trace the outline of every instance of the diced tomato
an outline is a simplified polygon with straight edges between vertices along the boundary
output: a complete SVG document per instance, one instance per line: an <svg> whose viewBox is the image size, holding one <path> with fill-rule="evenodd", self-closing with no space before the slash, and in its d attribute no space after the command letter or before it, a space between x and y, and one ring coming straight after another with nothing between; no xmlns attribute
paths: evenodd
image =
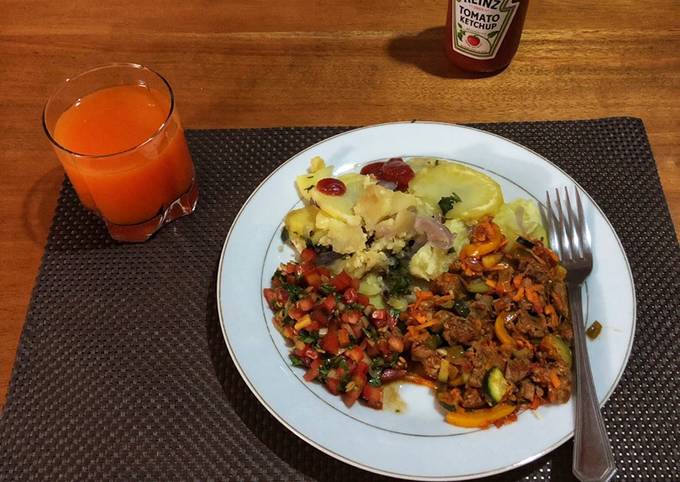
<svg viewBox="0 0 680 482"><path fill-rule="evenodd" d="M288 300L289 296L289 293L283 288L278 288L274 291L276 291L276 297L280 302L284 303Z"/></svg>
<svg viewBox="0 0 680 482"><path fill-rule="evenodd" d="M314 301L311 297L307 297L302 299L297 302L297 307L301 310L305 312L309 312L314 306Z"/></svg>
<svg viewBox="0 0 680 482"><path fill-rule="evenodd" d="M281 271L282 271L287 274L291 274L295 273L297 269L297 265L294 263L290 263L283 265Z"/></svg>
<svg viewBox="0 0 680 482"><path fill-rule="evenodd" d="M348 310L343 313L341 317L343 322L351 324L357 324L360 320L362 315L361 312L354 310Z"/></svg>
<svg viewBox="0 0 680 482"><path fill-rule="evenodd" d="M360 280L357 278L352 278L351 286L356 290L358 290L360 286Z"/></svg>
<svg viewBox="0 0 680 482"><path fill-rule="evenodd" d="M276 293L273 289L269 288L264 288L263 293L264 297L268 304L270 308L273 308L273 304L276 299Z"/></svg>
<svg viewBox="0 0 680 482"><path fill-rule="evenodd" d="M313 249L309 248L305 248L301 253L301 260L306 263L311 262L317 257L317 254Z"/></svg>
<svg viewBox="0 0 680 482"><path fill-rule="evenodd" d="M292 339L294 335L294 333L293 328L290 326L286 326L281 330L285 338Z"/></svg>
<svg viewBox="0 0 680 482"><path fill-rule="evenodd" d="M335 308L336 304L336 299L333 295L329 295L324 299L323 304L324 308L329 312L333 310Z"/></svg>
<svg viewBox="0 0 680 482"><path fill-rule="evenodd" d="M319 370L321 363L321 358L315 358L312 362L309 369L307 371L304 376L305 381L311 381L317 378L319 374Z"/></svg>
<svg viewBox="0 0 680 482"><path fill-rule="evenodd" d="M369 384L366 384L363 389L362 393L362 397L367 403L371 407L377 409L382 409L383 404L382 401L383 395L383 391L382 387L375 387Z"/></svg>
<svg viewBox="0 0 680 482"><path fill-rule="evenodd" d="M310 347L305 350L304 355L306 357L311 359L312 360L316 360L320 357L319 356L318 352L311 347Z"/></svg>
<svg viewBox="0 0 680 482"><path fill-rule="evenodd" d="M338 331L335 326L329 326L328 331L321 339L320 344L323 349L327 352L334 355L338 354L339 348Z"/></svg>
<svg viewBox="0 0 680 482"><path fill-rule="evenodd" d="M337 291L343 291L352 285L353 280L351 276L344 271L335 276L331 281L331 283Z"/></svg>
<svg viewBox="0 0 680 482"><path fill-rule="evenodd" d="M317 268L317 272L322 276L330 277L331 275L331 273L329 269L323 266L318 266Z"/></svg>
<svg viewBox="0 0 680 482"><path fill-rule="evenodd" d="M342 399L347 407L351 407L357 400L361 394L366 383L364 378L355 376L350 381L354 383L354 387L350 390L342 394Z"/></svg>
<svg viewBox="0 0 680 482"><path fill-rule="evenodd" d="M347 356L353 360L358 363L364 359L364 352L359 346L355 346L355 347L345 352L346 357Z"/></svg>
<svg viewBox="0 0 680 482"><path fill-rule="evenodd" d="M372 320L377 320L386 321L389 316L389 313L384 309L376 309L371 315Z"/></svg>
<svg viewBox="0 0 680 482"><path fill-rule="evenodd" d="M338 336L339 344L341 347L345 347L349 345L350 344L350 340L348 332L344 329L342 328L338 330Z"/></svg>
<svg viewBox="0 0 680 482"><path fill-rule="evenodd" d="M293 353L299 357L304 357L306 352L309 347L305 344L299 341L296 341L296 346L293 350Z"/></svg>
<svg viewBox="0 0 680 482"><path fill-rule="evenodd" d="M328 323L328 317L319 309L315 309L311 312L310 316L314 322L315 322L322 326L326 326Z"/></svg>
<svg viewBox="0 0 680 482"><path fill-rule="evenodd" d="M318 331L320 328L321 327L318 321L313 321L303 329L307 330L305 331L311 332Z"/></svg>
<svg viewBox="0 0 680 482"><path fill-rule="evenodd" d="M312 272L305 274L305 280L308 285L317 288L321 286L322 282L321 275L317 272L319 271L312 271Z"/></svg>
<svg viewBox="0 0 680 482"><path fill-rule="evenodd" d="M355 375L361 377L365 377L368 371L369 367L364 361L359 361L354 368L353 375Z"/></svg>
<svg viewBox="0 0 680 482"><path fill-rule="evenodd" d="M296 307L293 307L288 310L288 314L292 319L296 320L296 321L301 319L305 314L305 312L300 309Z"/></svg>
<svg viewBox="0 0 680 482"><path fill-rule="evenodd" d="M352 304L356 302L357 300L358 292L353 288L349 288L344 291L343 298L347 304Z"/></svg>
<svg viewBox="0 0 680 482"><path fill-rule="evenodd" d="M359 293L356 300L357 302L358 303L364 306L368 306L370 304L370 300L369 297L363 294Z"/></svg>
<svg viewBox="0 0 680 482"><path fill-rule="evenodd" d="M358 324L351 325L353 332L354 337L357 342L361 340L363 338L364 334L361 324L357 323Z"/></svg>
<svg viewBox="0 0 680 482"><path fill-rule="evenodd" d="M326 381L326 386L330 393L334 395L338 395L340 390L340 383L339 379L333 378L327 378Z"/></svg>
<svg viewBox="0 0 680 482"><path fill-rule="evenodd" d="M377 343L377 346L380 352L384 355L389 355L391 352L391 350L388 343L384 338L380 338Z"/></svg>
<svg viewBox="0 0 680 482"><path fill-rule="evenodd" d="M312 263L303 263L299 265L298 270L298 274L305 276L310 273L314 273L317 272L316 266Z"/></svg>

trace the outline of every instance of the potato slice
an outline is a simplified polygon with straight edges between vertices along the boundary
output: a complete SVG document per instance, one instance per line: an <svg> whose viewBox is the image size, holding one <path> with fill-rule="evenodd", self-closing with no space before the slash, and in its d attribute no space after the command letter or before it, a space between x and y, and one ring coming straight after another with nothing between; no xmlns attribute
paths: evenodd
<svg viewBox="0 0 680 482"><path fill-rule="evenodd" d="M320 244L324 245L331 246L334 251L341 254L349 254L364 250L366 246L366 242L367 238L360 225L351 225L328 215L322 210L317 213L315 223L316 229L324 233L319 240Z"/></svg>
<svg viewBox="0 0 680 482"><path fill-rule="evenodd" d="M311 194L311 199L322 211L331 216L352 225L357 226L361 224L361 218L354 213L354 206L363 193L366 187L376 182L368 176L364 176L356 173L349 173L338 177L346 186L346 192L340 196L333 196L324 194L313 188L310 190Z"/></svg>
<svg viewBox="0 0 680 482"><path fill-rule="evenodd" d="M312 192L318 181L325 178L332 177L333 168L332 166L318 167L317 165L317 169L310 173L301 175L296 178L296 184L299 194L303 200L308 201L311 199Z"/></svg>
<svg viewBox="0 0 680 482"><path fill-rule="evenodd" d="M415 208L418 204L417 198L410 194L390 190L378 185L373 185L367 187L357 201L354 212L363 218L367 231L373 231L379 223L390 218L398 213L409 210L409 208Z"/></svg>
<svg viewBox="0 0 680 482"><path fill-rule="evenodd" d="M284 221L284 225L287 231L291 242L300 253L306 246L306 242L315 228L316 217L319 210L316 206L310 205L302 208L290 211L286 216Z"/></svg>
<svg viewBox="0 0 680 482"><path fill-rule="evenodd" d="M422 199L431 206L439 211L439 201L443 198L448 197L455 193L461 200L453 205L452 209L443 214L449 219L460 219L466 221L477 219L484 215L494 215L503 203L503 196L500 186L495 181L485 174L460 164L440 161L438 165L425 167L416 174L409 184L409 191Z"/></svg>

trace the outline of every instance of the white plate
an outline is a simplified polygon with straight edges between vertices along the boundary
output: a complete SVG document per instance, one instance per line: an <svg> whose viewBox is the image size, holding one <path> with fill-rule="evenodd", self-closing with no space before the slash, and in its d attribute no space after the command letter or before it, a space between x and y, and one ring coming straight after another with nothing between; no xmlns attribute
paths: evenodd
<svg viewBox="0 0 680 482"><path fill-rule="evenodd" d="M300 202L293 183L296 176L306 171L311 157L320 156L338 172L354 171L358 165L389 157L432 156L456 160L482 170L501 184L505 198L532 197L542 202L547 188L575 185L575 181L548 160L514 142L476 129L440 123L422 122L385 124L358 129L329 138L297 154L275 170L251 195L234 221L225 242L219 268L217 288L218 307L225 341L240 374L261 403L286 427L307 442L330 455L358 467L385 475L422 480L464 479L490 475L521 466L558 447L573 435L573 402L522 413L517 422L498 429L466 430L446 424L427 388L403 384L399 393L408 406L404 412L376 411L358 404L350 409L320 386L302 381L303 370L289 366L287 345L271 323L272 315L261 295L279 263L290 261L293 252L280 241L281 223L286 213ZM587 344L596 388L601 404L608 399L623 373L632 345L635 322L635 296L631 273L623 248L609 221L590 197L584 196L584 206L592 234L595 265L585 290L588 321L599 320L605 325L600 336Z"/></svg>

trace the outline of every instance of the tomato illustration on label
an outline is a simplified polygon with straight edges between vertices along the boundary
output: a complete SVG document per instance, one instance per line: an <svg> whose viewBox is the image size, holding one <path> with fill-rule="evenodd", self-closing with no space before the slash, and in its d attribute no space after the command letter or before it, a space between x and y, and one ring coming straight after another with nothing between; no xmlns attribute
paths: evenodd
<svg viewBox="0 0 680 482"><path fill-rule="evenodd" d="M456 52L472 58L481 59L490 59L494 58L518 8L518 0L454 0L452 6L452 38L453 42L452 49Z"/></svg>
<svg viewBox="0 0 680 482"><path fill-rule="evenodd" d="M470 46L475 47L479 45L480 43L480 39L477 37L473 35L468 35L466 39L467 42Z"/></svg>

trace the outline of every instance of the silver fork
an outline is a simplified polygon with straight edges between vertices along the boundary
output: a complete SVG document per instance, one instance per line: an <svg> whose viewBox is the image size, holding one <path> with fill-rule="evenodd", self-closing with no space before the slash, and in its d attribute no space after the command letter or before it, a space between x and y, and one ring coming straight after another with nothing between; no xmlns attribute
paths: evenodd
<svg viewBox="0 0 680 482"><path fill-rule="evenodd" d="M600 410L594 385L586 345L581 290L582 284L592 270L593 262L590 233L588 229L578 188L574 188L576 205L576 212L573 208L566 186L564 192L565 202L564 207L558 189L555 189L555 204L551 202L550 193L546 190L547 208L547 222L551 245L560 258L567 271L566 279L569 297L569 305L574 333L576 376L576 394L575 401L576 409L574 443L573 473L582 482L608 481L616 471L613 455Z"/></svg>

